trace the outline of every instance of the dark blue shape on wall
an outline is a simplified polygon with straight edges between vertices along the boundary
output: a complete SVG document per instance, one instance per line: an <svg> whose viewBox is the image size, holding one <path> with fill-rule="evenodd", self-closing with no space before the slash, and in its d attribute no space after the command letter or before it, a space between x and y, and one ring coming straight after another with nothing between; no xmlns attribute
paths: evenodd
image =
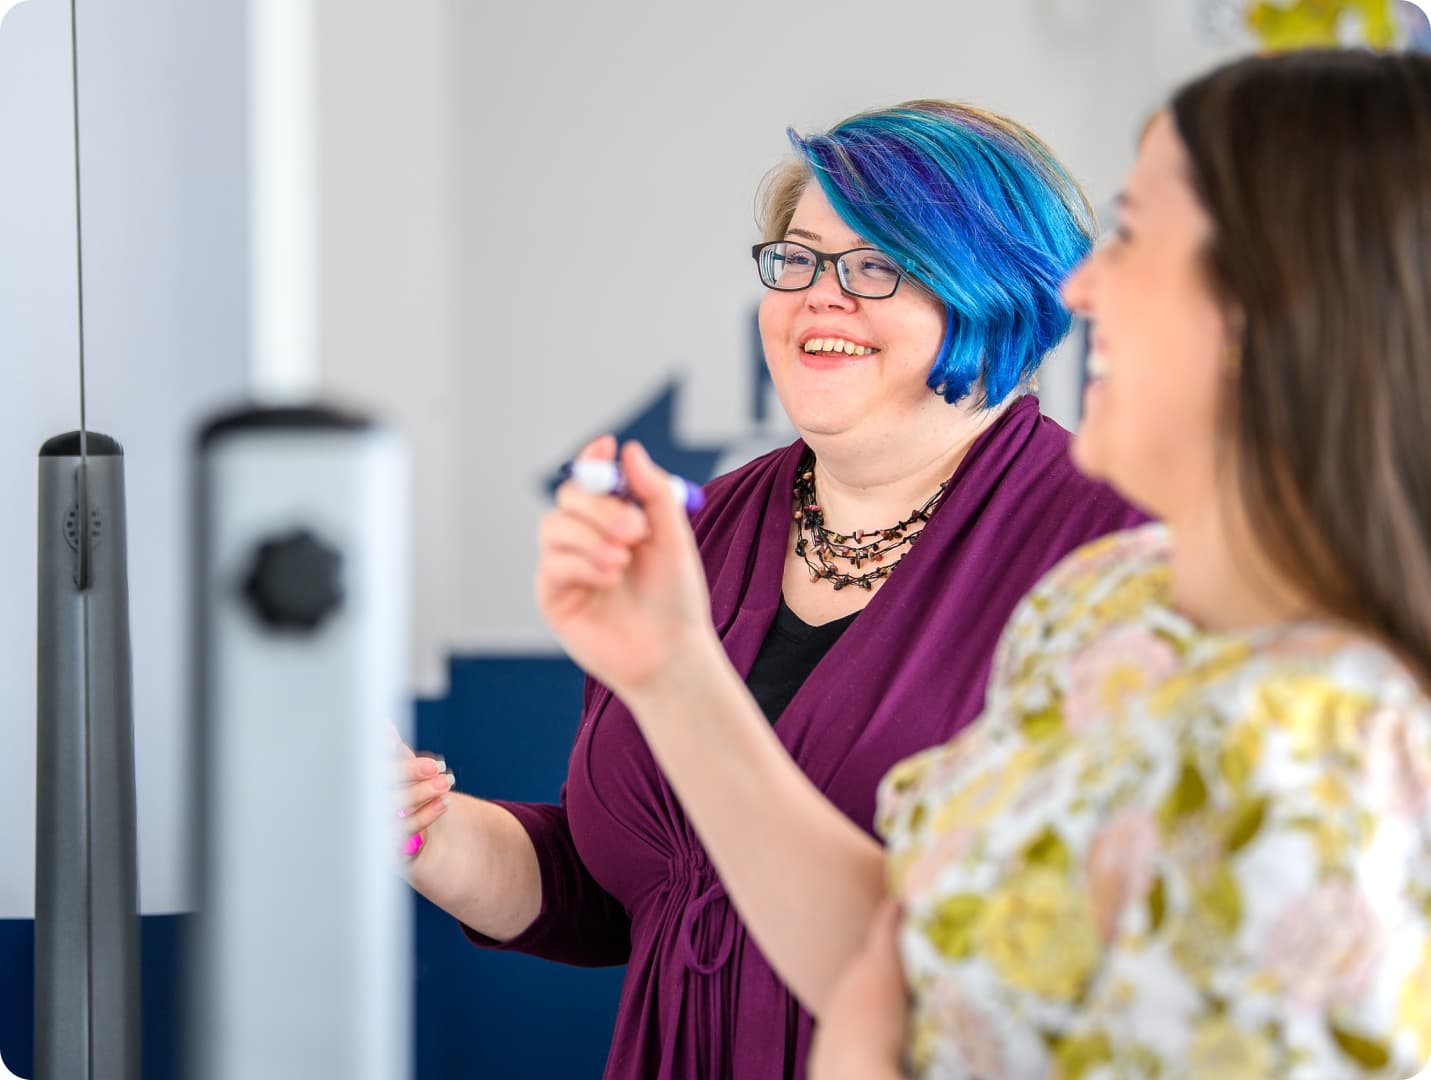
<svg viewBox="0 0 1431 1080"><path fill-rule="evenodd" d="M415 921L415 1051L417 1080L529 1080L600 1076L607 1055L624 968L576 969L521 956L476 949L466 942L454 920L419 897ZM494 657L458 660L452 663L450 697L418 703L416 746L442 752L456 772L459 789L480 795L534 801L556 801L579 718L582 675L570 661L559 657ZM186 916L147 916L142 919L143 1069L144 1080L180 1080L186 1000L184 967ZM20 1076L33 1077L34 925L30 919L0 920L0 1056Z"/></svg>
<svg viewBox="0 0 1431 1080"><path fill-rule="evenodd" d="M0 1055L8 1069L23 1077L33 1076L34 974L34 921L27 919L0 919Z"/></svg>
<svg viewBox="0 0 1431 1080"><path fill-rule="evenodd" d="M723 451L721 446L689 446L677 440L674 425L675 410L681 389L680 382L673 379L662 387L651 400L639 407L635 414L623 422L591 432L579 445L573 447L567 458L573 457L588 440L604 431L613 431L620 443L633 439L639 440L657 464L667 471L697 483L703 483L712 478L715 466ZM547 491L553 491L563 480L557 465L546 477L543 484Z"/></svg>
<svg viewBox="0 0 1431 1080"><path fill-rule="evenodd" d="M603 432L613 432L621 444L631 438L640 441L656 463L669 472L701 484L713 478L716 465L730 446L739 445L750 431L742 431L732 443L703 446L688 445L678 439L675 427L676 409L683 386L680 379L672 378L650 399L625 420L596 428L569 452L568 459L576 454L589 439ZM750 317L750 351L748 359L748 429L759 432L766 425L768 418L768 392L772 385L759 333L758 307ZM540 482L545 491L552 492L564 479L557 465Z"/></svg>
<svg viewBox="0 0 1431 1080"><path fill-rule="evenodd" d="M184 995L182 966L183 946L189 929L186 915L152 915L141 918L141 1014L142 1074L145 1080L178 1080L182 1075L181 1063ZM34 1077L34 921L27 919L0 919L0 1056L11 1071L22 1077Z"/></svg>

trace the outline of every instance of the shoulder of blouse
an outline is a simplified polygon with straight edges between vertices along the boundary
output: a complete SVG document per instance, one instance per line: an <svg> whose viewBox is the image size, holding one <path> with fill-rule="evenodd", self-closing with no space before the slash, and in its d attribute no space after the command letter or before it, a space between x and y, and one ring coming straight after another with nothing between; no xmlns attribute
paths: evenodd
<svg viewBox="0 0 1431 1080"><path fill-rule="evenodd" d="M1149 522L1138 527L1111 533L1076 548L1045 574L1015 608L999 641L991 671L990 694L1007 681L1025 652L1046 642L1059 630L1088 614L1100 615L1099 624L1136 615L1138 608L1156 597L1158 582L1167 565L1168 535L1164 525ZM1121 594L1116 603L1097 606L1098 599Z"/></svg>

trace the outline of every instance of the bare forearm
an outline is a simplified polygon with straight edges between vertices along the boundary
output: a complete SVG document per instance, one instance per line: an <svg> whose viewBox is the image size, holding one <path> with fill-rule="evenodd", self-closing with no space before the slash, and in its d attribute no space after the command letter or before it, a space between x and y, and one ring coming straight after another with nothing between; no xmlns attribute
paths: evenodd
<svg viewBox="0 0 1431 1080"><path fill-rule="evenodd" d="M818 1016L837 977L860 948L873 915L885 893L883 853L879 845L827 800L789 757L723 653L711 648L693 656L627 702L642 722L649 745L696 828L735 905L766 957L809 1011Z"/></svg>
<svg viewBox="0 0 1431 1080"><path fill-rule="evenodd" d="M809 1080L906 1080L906 1075L897 1064L882 1061L870 1062L847 1060L829 1064L822 1060L816 1067L812 1067L809 1072Z"/></svg>
<svg viewBox="0 0 1431 1080"><path fill-rule="evenodd" d="M427 843L408 868L408 880L419 893L481 934L502 941L510 940L529 927L540 911L542 899L540 873L535 850L525 829L510 812L497 805L454 793L446 813L429 828Z"/></svg>
<svg viewBox="0 0 1431 1080"><path fill-rule="evenodd" d="M896 1064L884 1062L859 1062L847 1060L832 1064L828 1064L822 1060L809 1070L809 1080L871 1080L906 1080L906 1075Z"/></svg>

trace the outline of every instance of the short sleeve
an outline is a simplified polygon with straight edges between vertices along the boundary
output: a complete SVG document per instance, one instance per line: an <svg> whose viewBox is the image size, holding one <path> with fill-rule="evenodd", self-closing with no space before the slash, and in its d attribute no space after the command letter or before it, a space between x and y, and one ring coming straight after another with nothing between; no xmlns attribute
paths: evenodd
<svg viewBox="0 0 1431 1080"><path fill-rule="evenodd" d="M463 925L463 933L475 946L517 952L578 966L598 967L626 964L630 951L630 918L623 906L594 879L578 854L567 820L564 789L562 805L494 801L516 817L531 839L537 856L541 879L542 907L532 924L517 937L502 943Z"/></svg>

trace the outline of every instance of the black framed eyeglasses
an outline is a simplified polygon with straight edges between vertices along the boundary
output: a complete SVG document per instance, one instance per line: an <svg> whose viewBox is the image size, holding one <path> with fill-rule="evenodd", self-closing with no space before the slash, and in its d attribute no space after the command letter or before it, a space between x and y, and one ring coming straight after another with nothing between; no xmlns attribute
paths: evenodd
<svg viewBox="0 0 1431 1080"><path fill-rule="evenodd" d="M841 287L848 295L870 299L881 299L894 295L905 273L891 257L873 248L863 247L836 253L826 253L793 241L777 241L753 245L752 251L762 284L776 291L798 291L811 288L826 262L833 263Z"/></svg>

